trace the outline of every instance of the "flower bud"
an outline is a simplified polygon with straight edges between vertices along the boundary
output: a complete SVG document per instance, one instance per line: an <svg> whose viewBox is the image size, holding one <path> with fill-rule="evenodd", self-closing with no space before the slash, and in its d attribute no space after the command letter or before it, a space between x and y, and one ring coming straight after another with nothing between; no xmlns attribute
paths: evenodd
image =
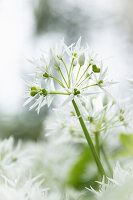
<svg viewBox="0 0 133 200"><path fill-rule="evenodd" d="M85 61L85 54L83 52L79 57L78 62L80 66L84 65Z"/></svg>
<svg viewBox="0 0 133 200"><path fill-rule="evenodd" d="M106 106L108 104L109 100L107 95L104 95L102 102L103 106Z"/></svg>

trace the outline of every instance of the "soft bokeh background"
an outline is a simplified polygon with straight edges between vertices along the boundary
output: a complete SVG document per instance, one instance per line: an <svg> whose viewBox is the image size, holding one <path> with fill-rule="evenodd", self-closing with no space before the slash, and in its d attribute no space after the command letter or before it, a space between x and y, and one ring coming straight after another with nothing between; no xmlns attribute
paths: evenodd
<svg viewBox="0 0 133 200"><path fill-rule="evenodd" d="M52 192L60 188L61 191L74 188L85 190L85 186L89 187L90 185L96 187L97 171L91 153L85 144L73 144L69 143L57 145L53 145L48 137L43 137L44 133L44 120L48 113L47 108L43 108L38 116L35 111L28 111L28 107L23 107L25 88L25 81L27 78L27 74L33 72L33 67L28 60L38 56L49 49L63 38L68 45L77 41L81 35L83 44L87 43L101 55L108 67L110 79L120 82L116 86L112 87L112 94L117 100L126 99L131 95L130 93L128 79L133 77L133 55L133 19L132 15L133 7L133 1L131 0L56 0L0 0L0 140L11 136L15 136L15 142L19 139L23 140L20 151L27 150L26 156L35 156L35 161L28 161L33 164L32 172L34 176L42 173L46 181L46 186L50 186ZM115 130L113 135L104 146L107 151L107 155L111 155L115 152L112 163L117 161L123 148L118 139L117 133ZM0 142L0 152L4 151L3 142L6 148L14 145L12 137L9 140ZM132 140L130 144L126 143L127 149L131 149L131 155L133 155L132 144ZM16 162L16 169L20 168L16 160L13 156L12 162ZM125 140L123 134L120 140L130 142L130 137ZM26 166L21 164L22 169L26 171ZM12 171L16 177L16 172L14 167ZM18 153L18 160L22 158ZM111 149L111 145L116 147ZM125 163L130 163L127 159Z"/></svg>
<svg viewBox="0 0 133 200"><path fill-rule="evenodd" d="M126 80L131 77L132 71L133 55L133 19L132 15L133 5L133 0L99 0L72 0L74 1L66 0L18 0L0 0L0 137L6 137L13 134L17 138L30 138L37 139L42 131L42 120L47 113L44 108L39 117L34 111L28 111L23 106L23 94L24 96L26 74L32 72L32 65L26 60L35 56L39 56L43 51L47 51L49 47L57 42L64 37L67 44L74 42L81 36L83 44L89 43L88 44L100 53L109 67L109 71L111 78L120 82L114 94L114 97L119 89L119 98L127 97L129 93L128 89L128 84Z"/></svg>

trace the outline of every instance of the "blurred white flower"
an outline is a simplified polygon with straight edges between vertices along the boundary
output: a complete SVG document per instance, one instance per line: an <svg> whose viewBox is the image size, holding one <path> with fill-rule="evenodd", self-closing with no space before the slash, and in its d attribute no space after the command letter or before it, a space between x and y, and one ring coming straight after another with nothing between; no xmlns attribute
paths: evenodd
<svg viewBox="0 0 133 200"><path fill-rule="evenodd" d="M3 177L3 184L1 181L0 186L0 199L3 200L37 200L47 200L46 191L47 193L48 188L43 188L41 187L42 183L42 181L40 181L39 182L38 177L32 178L26 178L24 182L20 182L19 179L11 180L5 177Z"/></svg>
<svg viewBox="0 0 133 200"><path fill-rule="evenodd" d="M0 175L8 177L9 179L13 179L16 178L21 175L22 178L25 173L30 170L28 169L32 167L32 159L33 159L31 154L29 155L27 154L27 150L25 149L23 150L20 141L17 145L17 147L14 143L14 141L12 137L11 138L0 141Z"/></svg>
<svg viewBox="0 0 133 200"><path fill-rule="evenodd" d="M121 167L119 163L117 163L116 166L113 171L113 179L108 178L108 183L105 183L104 178L102 182L97 182L99 183L101 187L100 187L99 191L95 191L93 188L87 189L93 193L94 193L94 200L119 200L117 199L126 200L132 200L133 198L133 167L125 168L125 169Z"/></svg>
<svg viewBox="0 0 133 200"><path fill-rule="evenodd" d="M44 123L45 131L47 136L49 136L49 135L55 138L55 142L58 143L71 142L71 141L80 143L85 142L85 139L83 133L82 135L82 130L76 115L71 103L70 105L70 103L61 108L55 109L52 110L52 111L46 119Z"/></svg>

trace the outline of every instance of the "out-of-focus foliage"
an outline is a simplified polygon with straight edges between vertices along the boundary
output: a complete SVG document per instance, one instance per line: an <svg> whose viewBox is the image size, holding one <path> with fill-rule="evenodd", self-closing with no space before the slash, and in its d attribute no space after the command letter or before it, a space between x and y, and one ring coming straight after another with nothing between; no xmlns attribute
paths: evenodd
<svg viewBox="0 0 133 200"><path fill-rule="evenodd" d="M133 154L133 134L121 134L120 138L123 145L127 153L128 154L132 156Z"/></svg>
<svg viewBox="0 0 133 200"><path fill-rule="evenodd" d="M88 27L93 26L92 20L91 18L91 14L86 12L79 4L74 4L65 0L61 1L62 0L40 0L37 2L35 2L34 7L35 21L35 25L36 29L35 30L37 34L52 32L62 33L63 34L65 38L69 38L69 39L72 43L73 39L77 38L81 35L86 38Z"/></svg>
<svg viewBox="0 0 133 200"><path fill-rule="evenodd" d="M90 151L87 146L84 146L80 154L78 159L75 163L73 167L70 169L70 173L69 174L67 183L72 187L74 187L81 190L88 186L89 187L90 185L94 187L95 189L97 184L93 181L96 180L96 173L98 172L92 170L94 165L94 161ZM93 171L92 172L90 175L89 171Z"/></svg>
<svg viewBox="0 0 133 200"><path fill-rule="evenodd" d="M13 116L6 116L3 114L1 114L0 125L0 137L2 138L6 138L10 136L14 136L15 139L21 139L19 138L26 140L28 139L35 140L39 139L43 130L43 120L46 114L46 112L42 113L38 116L35 112L31 111L26 111L28 112L23 111Z"/></svg>

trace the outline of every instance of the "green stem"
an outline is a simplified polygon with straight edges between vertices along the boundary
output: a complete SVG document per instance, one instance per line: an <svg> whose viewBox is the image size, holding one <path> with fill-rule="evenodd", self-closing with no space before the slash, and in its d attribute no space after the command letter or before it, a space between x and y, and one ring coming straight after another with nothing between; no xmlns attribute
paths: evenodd
<svg viewBox="0 0 133 200"><path fill-rule="evenodd" d="M82 66L83 65L80 65L77 75L76 80L78 80L79 73Z"/></svg>
<svg viewBox="0 0 133 200"><path fill-rule="evenodd" d="M98 132L93 133L95 134L95 147L97 154L100 160L100 145L99 138L100 134L99 136L100 133ZM101 180L102 182L101 176L100 178L99 169L97 173L97 178Z"/></svg>
<svg viewBox="0 0 133 200"><path fill-rule="evenodd" d="M50 91L49 94L53 94L66 95L70 95L70 93L68 93L57 91Z"/></svg>
<svg viewBox="0 0 133 200"><path fill-rule="evenodd" d="M99 132L94 133L95 135L95 144L97 153L100 159L100 149L99 136Z"/></svg>
<svg viewBox="0 0 133 200"><path fill-rule="evenodd" d="M67 67L63 59L61 57L61 60L64 65L67 72L67 76L69 74L68 71Z"/></svg>
<svg viewBox="0 0 133 200"><path fill-rule="evenodd" d="M60 68L59 67L59 72L61 75L67 87L68 87L68 85L64 76Z"/></svg>
<svg viewBox="0 0 133 200"><path fill-rule="evenodd" d="M112 177L113 177L113 173L112 168L110 164L107 156L104 150L103 146L101 146L101 152L103 155L104 159L106 163L111 176Z"/></svg>
<svg viewBox="0 0 133 200"><path fill-rule="evenodd" d="M74 59L73 57L71 64L68 76L69 88L71 87L71 72L74 60Z"/></svg>
<svg viewBox="0 0 133 200"><path fill-rule="evenodd" d="M82 78L87 71L90 66L90 64L83 73L80 78L78 82L79 83Z"/></svg>
<svg viewBox="0 0 133 200"><path fill-rule="evenodd" d="M83 88L82 89L82 90L93 86L97 86L97 84L92 84L94 85L89 85Z"/></svg>
<svg viewBox="0 0 133 200"><path fill-rule="evenodd" d="M85 124L80 112L76 103L74 99L73 98L72 103L73 105L75 110L81 126L86 139L90 148L94 158L100 174L102 179L104 175L107 182L106 172L105 174L105 172L101 162L98 156L93 143L90 136Z"/></svg>
<svg viewBox="0 0 133 200"><path fill-rule="evenodd" d="M81 84L88 78L90 77L85 77L77 86L77 87Z"/></svg>
<svg viewBox="0 0 133 200"><path fill-rule="evenodd" d="M61 82L56 78L50 74L49 77L53 78L56 82L64 88L65 88L64 84Z"/></svg>

